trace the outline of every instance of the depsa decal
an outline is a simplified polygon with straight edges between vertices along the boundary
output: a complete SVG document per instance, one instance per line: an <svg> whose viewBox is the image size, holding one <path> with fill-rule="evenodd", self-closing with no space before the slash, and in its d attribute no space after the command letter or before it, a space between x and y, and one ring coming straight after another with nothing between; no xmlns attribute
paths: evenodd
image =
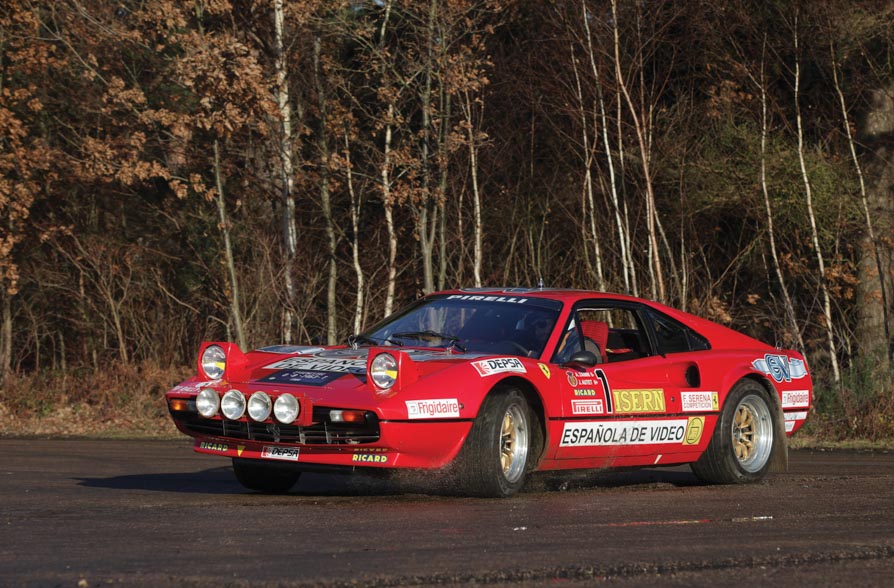
<svg viewBox="0 0 894 588"><path fill-rule="evenodd" d="M521 373L526 373L526 369L524 365L518 358L510 357L498 358L472 362L473 366L482 377L494 374L510 372Z"/></svg>

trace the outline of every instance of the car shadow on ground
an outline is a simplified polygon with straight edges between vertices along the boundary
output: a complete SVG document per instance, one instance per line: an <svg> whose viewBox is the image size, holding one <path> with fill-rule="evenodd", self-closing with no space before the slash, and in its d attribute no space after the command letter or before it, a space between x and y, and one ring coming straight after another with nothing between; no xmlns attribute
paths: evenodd
<svg viewBox="0 0 894 588"><path fill-rule="evenodd" d="M395 496L408 494L442 496L459 495L443 476L402 472L388 477L359 474L350 475L305 473L288 494L299 496ZM629 471L544 472L531 475L523 491L525 494L588 490L607 490L619 488L675 488L702 485L689 470L673 469L652 469ZM80 486L115 490L135 490L195 494L256 494L238 484L231 467L218 467L195 472L157 473L106 477L74 478Z"/></svg>

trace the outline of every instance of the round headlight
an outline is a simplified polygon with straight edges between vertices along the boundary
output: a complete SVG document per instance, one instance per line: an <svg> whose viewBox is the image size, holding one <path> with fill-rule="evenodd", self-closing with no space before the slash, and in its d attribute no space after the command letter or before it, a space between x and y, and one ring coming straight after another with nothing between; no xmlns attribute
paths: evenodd
<svg viewBox="0 0 894 588"><path fill-rule="evenodd" d="M200 391L196 398L196 407L199 414L204 417L209 418L217 414L220 406L220 399L216 391L206 388Z"/></svg>
<svg viewBox="0 0 894 588"><path fill-rule="evenodd" d="M204 350L201 360L201 366L204 373L209 379L214 380L220 379L223 375L226 367L226 355L223 349L219 346L215 345L211 345Z"/></svg>
<svg viewBox="0 0 894 588"><path fill-rule="evenodd" d="M248 403L248 413L251 419L260 422L264 421L270 416L272 408L272 402L269 396L263 392L255 392L250 396Z"/></svg>
<svg viewBox="0 0 894 588"><path fill-rule="evenodd" d="M395 382L397 378L397 361L393 356L387 353L381 353L375 357L370 366L370 374L374 382L379 388L386 389L391 387Z"/></svg>
<svg viewBox="0 0 894 588"><path fill-rule="evenodd" d="M274 404L274 415L279 422L286 424L290 424L296 420L300 413L300 405L297 399L292 394L283 394L277 398Z"/></svg>
<svg viewBox="0 0 894 588"><path fill-rule="evenodd" d="M240 392L236 390L230 390L223 395L221 402L221 410L224 416L231 420L236 420L242 417L245 411L246 405L246 401L244 395Z"/></svg>

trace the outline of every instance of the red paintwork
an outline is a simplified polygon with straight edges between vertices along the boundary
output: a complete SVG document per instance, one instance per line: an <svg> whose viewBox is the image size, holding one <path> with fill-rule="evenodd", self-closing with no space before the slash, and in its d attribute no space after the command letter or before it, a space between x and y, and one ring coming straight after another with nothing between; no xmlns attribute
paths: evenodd
<svg viewBox="0 0 894 588"><path fill-rule="evenodd" d="M536 398L547 439L537 470L665 465L696 461L707 446L728 391L742 378L755 378L774 391L779 404L773 408L788 414L787 434L791 435L801 427L812 402L812 381L803 363L804 375L778 381L756 368L753 362L780 357L785 367L797 367L805 359L795 351L779 350L717 324L653 302L615 294L559 290L534 290L521 293L526 299L547 298L563 303L559 318L541 358L519 357L525 373L506 372L483 376L471 364L492 357L425 348L425 361L417 361L408 347L365 347L353 351L343 346L324 349L344 351L348 360L366 364L366 374L341 376L323 385L296 385L282 382L264 383L256 381L279 371L268 366L284 360L306 361L313 354L301 353L242 352L234 343L215 343L227 352L227 367L223 379L207 383L199 362L197 375L167 392L167 398L194 398L201 388L209 387L222 393L233 388L248 394L264 390L274 399L286 391L301 399L305 410L309 405L371 411L379 417L381 436L376 443L351 445L287 444L190 433L177 417L175 422L182 432L194 436L196 452L261 459L265 445L298 448L297 463L376 468L443 468L458 454L486 395L498 385L510 382ZM648 306L690 327L710 342L711 350L667 354L599 365L581 374L548 362L559 341L573 305L580 300L630 301ZM368 374L370 361L382 350L394 355L399 364L397 383L385 393L377 389ZM563 446L563 440L572 440L575 428L612 429L616 444L595 446ZM418 406L443 411L434 418L409 418L416 401L445 400L439 405ZM687 385L686 371L696 365L701 378L699 387ZM519 297L519 291L496 289L475 294ZM654 443L648 440L664 435L677 440ZM310 414L306 409L299 424L309 425ZM607 397L603 379L618 396ZM441 293L470 295L466 290ZM609 402L615 412L608 415ZM203 343L200 353L212 342ZM716 408L707 405L715 398Z"/></svg>

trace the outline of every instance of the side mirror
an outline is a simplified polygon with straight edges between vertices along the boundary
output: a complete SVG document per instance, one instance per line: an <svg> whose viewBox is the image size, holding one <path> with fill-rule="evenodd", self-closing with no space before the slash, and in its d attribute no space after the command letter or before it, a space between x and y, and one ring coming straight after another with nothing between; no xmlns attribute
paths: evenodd
<svg viewBox="0 0 894 588"><path fill-rule="evenodd" d="M599 363L597 356L592 351L583 350L575 353L565 362L560 366L570 368L582 371L588 368L591 368Z"/></svg>

